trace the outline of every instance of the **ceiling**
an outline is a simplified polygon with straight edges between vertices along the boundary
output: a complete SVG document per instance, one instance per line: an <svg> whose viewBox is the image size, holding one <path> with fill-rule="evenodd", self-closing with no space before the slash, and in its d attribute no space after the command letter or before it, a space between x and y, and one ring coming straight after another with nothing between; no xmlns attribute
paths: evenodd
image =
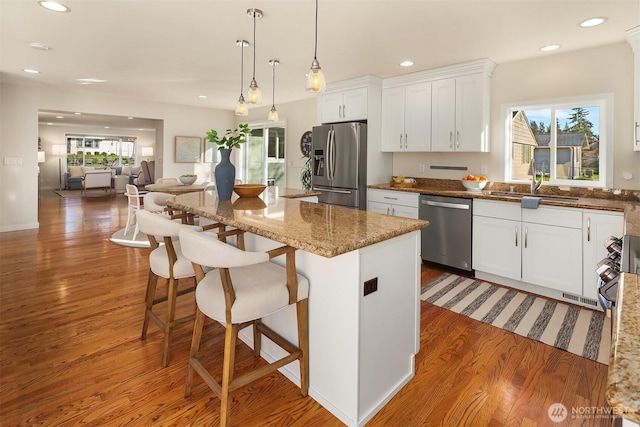
<svg viewBox="0 0 640 427"><path fill-rule="evenodd" d="M238 38L252 42L244 51L244 95L251 78L254 52L252 20L245 11L254 6L263 11L264 17L256 21L256 79L263 93L263 107L272 103L272 70L268 59L277 58L281 62L276 71L276 104L315 96L304 91L305 75L313 60L315 2L308 0L59 0L72 10L67 13L52 12L41 7L36 0L0 0L0 72L3 81L51 85L64 89L112 95L135 99L233 110L240 93L241 48L235 45ZM625 41L625 31L640 24L640 0L383 0L319 0L318 58L329 83L369 74L385 78L441 66L487 57L497 64ZM604 24L594 28L580 28L579 21L598 16L608 17ZM558 51L542 53L538 48L552 43L562 45ZM29 46L33 41L49 46L50 50L38 50ZM102 83L80 84L77 79L102 79ZM415 65L406 69L398 65L402 60L412 60ZM25 74L24 67L39 70L41 74Z"/></svg>

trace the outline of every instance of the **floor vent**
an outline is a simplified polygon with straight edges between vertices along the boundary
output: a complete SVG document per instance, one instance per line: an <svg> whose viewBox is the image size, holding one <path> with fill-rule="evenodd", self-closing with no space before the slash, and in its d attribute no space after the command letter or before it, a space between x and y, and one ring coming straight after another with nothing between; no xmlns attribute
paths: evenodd
<svg viewBox="0 0 640 427"><path fill-rule="evenodd" d="M570 294L566 293L563 292L563 298L590 305L597 307L598 305L598 301L593 299L583 297Z"/></svg>

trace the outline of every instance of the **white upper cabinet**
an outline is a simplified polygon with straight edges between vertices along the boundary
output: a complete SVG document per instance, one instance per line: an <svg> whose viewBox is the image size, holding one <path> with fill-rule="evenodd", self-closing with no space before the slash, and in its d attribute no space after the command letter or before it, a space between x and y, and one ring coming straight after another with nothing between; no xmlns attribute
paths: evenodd
<svg viewBox="0 0 640 427"><path fill-rule="evenodd" d="M444 152L452 151L469 152L489 152L489 146L488 132L489 126L489 78L481 74L475 74L436 81L432 83L432 124L431 151Z"/></svg>
<svg viewBox="0 0 640 427"><path fill-rule="evenodd" d="M368 108L367 87L331 92L327 92L321 95L321 123L329 123L365 120L368 118Z"/></svg>
<svg viewBox="0 0 640 427"><path fill-rule="evenodd" d="M431 127L431 83L418 83L405 86L387 88L382 90L382 151L392 152L413 151L430 151Z"/></svg>
<svg viewBox="0 0 640 427"><path fill-rule="evenodd" d="M627 30L627 40L633 49L634 55L634 112L633 135L633 147L634 151L640 151L640 26Z"/></svg>

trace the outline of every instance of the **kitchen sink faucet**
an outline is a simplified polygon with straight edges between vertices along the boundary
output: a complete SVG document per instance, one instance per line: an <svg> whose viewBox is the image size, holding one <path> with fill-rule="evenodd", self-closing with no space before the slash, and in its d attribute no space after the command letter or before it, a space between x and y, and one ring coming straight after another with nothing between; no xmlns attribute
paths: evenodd
<svg viewBox="0 0 640 427"><path fill-rule="evenodd" d="M531 188L531 194L536 194L542 183L543 178L543 174L541 172L541 176L539 180L536 180L537 172L535 163L532 159L531 164L532 175Z"/></svg>

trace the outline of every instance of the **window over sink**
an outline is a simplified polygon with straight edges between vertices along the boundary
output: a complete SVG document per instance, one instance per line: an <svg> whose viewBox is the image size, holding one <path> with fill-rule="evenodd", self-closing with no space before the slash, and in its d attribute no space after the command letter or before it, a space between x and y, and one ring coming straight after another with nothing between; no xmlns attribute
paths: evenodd
<svg viewBox="0 0 640 427"><path fill-rule="evenodd" d="M517 182L530 181L534 175L536 179L543 178L543 184L598 187L605 187L612 184L611 171L612 152L608 138L610 134L613 104L613 97L610 93L590 96L516 103L502 106L505 128L506 151L505 178L508 182Z"/></svg>

